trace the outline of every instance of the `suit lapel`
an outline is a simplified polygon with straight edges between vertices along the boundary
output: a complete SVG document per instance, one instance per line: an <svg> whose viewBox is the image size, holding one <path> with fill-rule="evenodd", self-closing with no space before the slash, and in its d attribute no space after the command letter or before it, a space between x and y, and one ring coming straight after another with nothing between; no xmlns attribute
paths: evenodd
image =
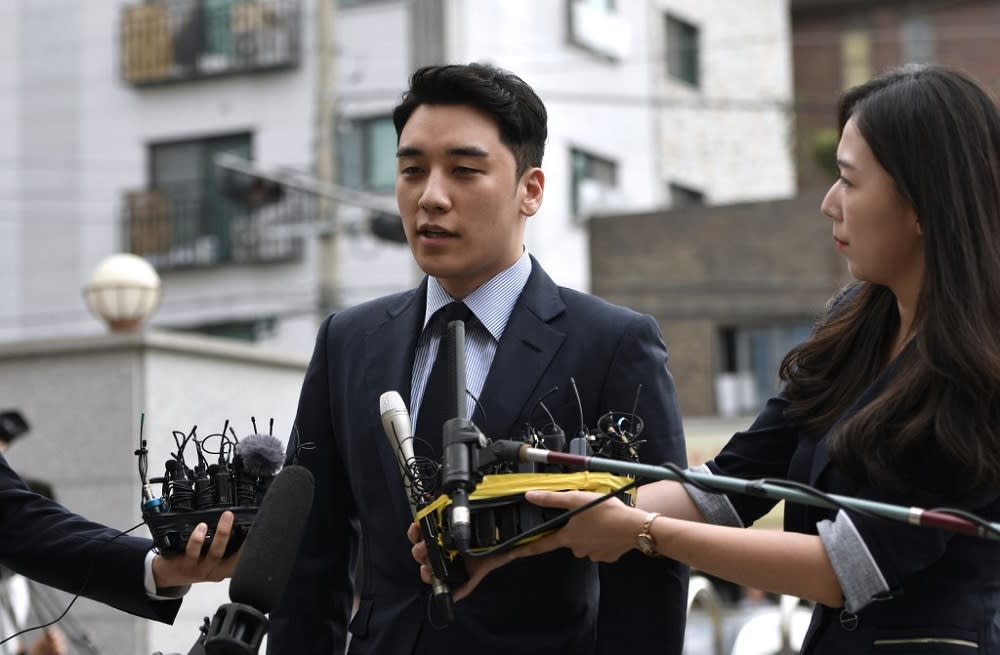
<svg viewBox="0 0 1000 655"><path fill-rule="evenodd" d="M532 272L513 310L503 334L480 396L487 422L480 426L489 438L507 438L515 427L515 422L532 395L544 373L565 339L565 333L553 327L549 322L566 310L558 288L532 257Z"/></svg>
<svg viewBox="0 0 1000 655"><path fill-rule="evenodd" d="M386 320L365 337L364 376L360 383L361 389L374 390L378 397L385 391L397 390L407 404L410 396L412 364L416 342L422 326L426 295L426 280L416 290L402 296L398 303L387 309ZM372 402L370 407L359 408L358 415L366 417L367 426L359 430L360 435L373 435L374 443L367 447L374 447L378 454L386 484L398 513L405 515L407 521L412 519L403 487L395 452L390 447L382 426L378 406Z"/></svg>

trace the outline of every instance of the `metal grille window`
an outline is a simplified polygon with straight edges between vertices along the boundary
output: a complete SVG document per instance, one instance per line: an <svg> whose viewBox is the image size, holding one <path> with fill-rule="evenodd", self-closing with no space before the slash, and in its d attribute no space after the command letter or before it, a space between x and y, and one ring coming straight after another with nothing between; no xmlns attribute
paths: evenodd
<svg viewBox="0 0 1000 655"><path fill-rule="evenodd" d="M128 251L144 256L160 269L210 266L234 263L254 263L285 260L302 256L303 239L284 228L301 221L308 211L300 196L288 196L282 187L251 176L235 173L215 165L215 158L222 154L234 155L242 159L250 159L253 148L252 134L243 133L202 139L151 145L149 153L150 170L148 190L127 193L125 199L125 240Z"/></svg>

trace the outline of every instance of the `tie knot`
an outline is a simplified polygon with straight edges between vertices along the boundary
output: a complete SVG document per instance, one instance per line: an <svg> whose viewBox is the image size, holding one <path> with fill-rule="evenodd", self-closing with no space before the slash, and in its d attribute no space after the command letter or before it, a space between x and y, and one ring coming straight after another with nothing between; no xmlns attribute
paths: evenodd
<svg viewBox="0 0 1000 655"><path fill-rule="evenodd" d="M458 320L468 323L473 316L472 311L462 302L454 301L446 305L438 311L440 318L438 330L443 333L451 322Z"/></svg>

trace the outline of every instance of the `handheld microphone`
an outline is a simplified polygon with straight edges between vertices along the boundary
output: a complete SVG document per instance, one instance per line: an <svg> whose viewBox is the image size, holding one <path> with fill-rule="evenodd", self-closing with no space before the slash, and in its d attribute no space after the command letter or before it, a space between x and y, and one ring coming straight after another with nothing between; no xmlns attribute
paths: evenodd
<svg viewBox="0 0 1000 655"><path fill-rule="evenodd" d="M471 522L468 496L475 488L477 482L474 478L476 466L472 461L471 444L480 442L480 433L468 418L466 395L465 350L465 327L463 321L454 321L448 324L448 356L449 386L452 418L443 424L442 463L442 488L449 496L452 502L448 512L450 533L459 553L467 553L471 543ZM480 444L485 446L485 437Z"/></svg>
<svg viewBox="0 0 1000 655"><path fill-rule="evenodd" d="M380 411L383 427L391 448L396 456L410 509L415 521L426 492L421 481L417 476L410 415L400 394L396 391L386 391L380 397ZM454 605L450 587L444 580L449 577L448 563L441 549L437 547L436 530L430 516L420 520L421 530L428 548L428 557L432 572L432 595L433 601L439 612L450 624L454 619Z"/></svg>
<svg viewBox="0 0 1000 655"><path fill-rule="evenodd" d="M314 480L310 470L300 466L287 466L275 477L261 504L243 547L229 586L230 603L220 606L211 622L202 628L202 634L187 655L257 655L268 625L266 615L277 604L287 584L312 505Z"/></svg>

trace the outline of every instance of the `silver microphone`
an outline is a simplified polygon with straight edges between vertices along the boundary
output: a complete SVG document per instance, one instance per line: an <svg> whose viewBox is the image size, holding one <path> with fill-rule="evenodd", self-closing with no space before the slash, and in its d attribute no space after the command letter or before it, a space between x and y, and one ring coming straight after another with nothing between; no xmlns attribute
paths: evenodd
<svg viewBox="0 0 1000 655"><path fill-rule="evenodd" d="M420 480L415 478L415 456L413 445L412 425L409 413L403 400L397 391L386 391L380 397L380 412L384 431L396 456L408 502L415 521L418 510L415 499L424 495ZM454 619L454 608L450 587L440 578L445 577L447 569L440 552L436 549L431 549L428 542L428 558L433 572L431 586L435 605L450 624ZM421 528L426 538L428 527L423 526L426 520L421 522Z"/></svg>
<svg viewBox="0 0 1000 655"><path fill-rule="evenodd" d="M417 512L417 508L414 500L413 485L415 481L418 486L416 492L420 493L424 490L419 488L419 480L414 481L413 476L415 460L411 419L405 403L398 392L393 390L385 392L380 396L380 410L383 427L391 448L396 456L411 511L415 519Z"/></svg>

